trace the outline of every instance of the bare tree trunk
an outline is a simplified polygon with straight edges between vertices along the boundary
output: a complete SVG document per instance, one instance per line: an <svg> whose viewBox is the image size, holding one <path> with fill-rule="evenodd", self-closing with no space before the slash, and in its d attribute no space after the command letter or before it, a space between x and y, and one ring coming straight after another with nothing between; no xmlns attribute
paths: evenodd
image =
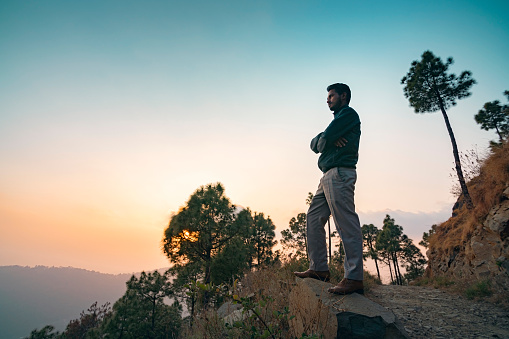
<svg viewBox="0 0 509 339"><path fill-rule="evenodd" d="M328 228L329 244L329 262L330 264L332 260L332 256L331 247L332 249L331 242L331 234L330 221L330 217L327 222L328 224Z"/></svg>
<svg viewBox="0 0 509 339"><path fill-rule="evenodd" d="M192 295L191 304L191 319L190 326L192 329L194 321L195 305L196 300L194 295Z"/></svg>
<svg viewBox="0 0 509 339"><path fill-rule="evenodd" d="M206 285L210 283L211 281L211 251L209 251L208 254L208 260L206 260L205 265L205 271L204 284ZM208 309L209 293L206 289L203 294L203 305L204 309Z"/></svg>
<svg viewBox="0 0 509 339"><path fill-rule="evenodd" d="M381 283L381 279L378 265L377 260L376 258L374 259L377 271L377 274L380 281Z"/></svg>
<svg viewBox="0 0 509 339"><path fill-rule="evenodd" d="M309 264L309 256L308 251L307 236L307 231L306 234L304 238L306 249L306 255L307 261Z"/></svg>
<svg viewBox="0 0 509 339"><path fill-rule="evenodd" d="M372 243L373 242L369 241L369 247L372 254L371 256L373 259L374 260L377 271L377 274L380 281L381 283L381 279L378 265L377 258L378 255L373 247Z"/></svg>
<svg viewBox="0 0 509 339"><path fill-rule="evenodd" d="M495 125L496 133L498 134L500 142L504 141L503 140L502 136L497 125Z"/></svg>
<svg viewBox="0 0 509 339"><path fill-rule="evenodd" d="M458 178L464 198L468 209L472 209L474 206L471 199L463 174L458 150L454 134L440 96L439 97L439 102L441 111L444 118L445 122L451 141L453 149L453 153L455 162L455 166Z"/></svg>
<svg viewBox="0 0 509 339"><path fill-rule="evenodd" d="M399 266L397 258L397 253L395 252L393 252L392 257L393 263L396 279L398 285L402 285L402 278L401 273L399 269Z"/></svg>
<svg viewBox="0 0 509 339"><path fill-rule="evenodd" d="M400 280L398 272L397 267L396 261L393 253L391 253L391 258L394 268L394 272L397 286L398 285L400 285Z"/></svg>
<svg viewBox="0 0 509 339"><path fill-rule="evenodd" d="M391 265L391 260L389 255L387 258L388 259L387 263L388 261L389 271L390 269L391 282L395 282L394 281Z"/></svg>
<svg viewBox="0 0 509 339"><path fill-rule="evenodd" d="M344 250L342 239L340 241L339 249L338 247L339 253L339 261L342 265L344 262L343 254Z"/></svg>
<svg viewBox="0 0 509 339"><path fill-rule="evenodd" d="M154 297L152 301L152 308L151 325L151 333L154 334L155 332L155 328L156 310L156 298Z"/></svg>

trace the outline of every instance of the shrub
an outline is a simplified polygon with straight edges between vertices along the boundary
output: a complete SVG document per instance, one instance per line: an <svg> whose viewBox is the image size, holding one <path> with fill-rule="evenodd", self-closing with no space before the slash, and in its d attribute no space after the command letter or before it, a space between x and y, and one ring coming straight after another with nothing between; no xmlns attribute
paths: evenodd
<svg viewBox="0 0 509 339"><path fill-rule="evenodd" d="M465 296L469 299L488 297L492 295L493 293L491 289L490 283L489 280L484 280L476 283L471 286L465 290Z"/></svg>

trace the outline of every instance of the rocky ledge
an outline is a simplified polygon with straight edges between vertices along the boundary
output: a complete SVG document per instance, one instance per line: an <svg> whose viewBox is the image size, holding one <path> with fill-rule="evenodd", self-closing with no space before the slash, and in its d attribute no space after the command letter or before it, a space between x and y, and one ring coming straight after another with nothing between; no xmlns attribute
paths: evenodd
<svg viewBox="0 0 509 339"><path fill-rule="evenodd" d="M303 333L310 334L317 334L324 338L391 338L398 339L409 338L402 325L391 311L361 295L355 293L350 295L343 296L330 293L327 290L332 284L308 278L304 279L296 278L296 284L290 292L289 303L290 314L295 316L289 321L293 336L300 337Z"/></svg>

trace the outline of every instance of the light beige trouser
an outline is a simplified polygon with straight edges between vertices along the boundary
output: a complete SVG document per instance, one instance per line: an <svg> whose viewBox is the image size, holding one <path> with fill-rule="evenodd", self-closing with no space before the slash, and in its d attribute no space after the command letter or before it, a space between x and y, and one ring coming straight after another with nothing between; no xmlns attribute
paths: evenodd
<svg viewBox="0 0 509 339"><path fill-rule="evenodd" d="M324 174L320 181L318 189L311 202L307 215L307 232L308 250L310 262L310 269L318 271L328 271L326 233L324 227L332 211L332 215L338 232L343 242L345 253L344 267L345 271L345 278L356 280L363 280L363 244L361 228L358 216L355 211L354 192L357 175L355 169L339 167L331 169Z"/></svg>

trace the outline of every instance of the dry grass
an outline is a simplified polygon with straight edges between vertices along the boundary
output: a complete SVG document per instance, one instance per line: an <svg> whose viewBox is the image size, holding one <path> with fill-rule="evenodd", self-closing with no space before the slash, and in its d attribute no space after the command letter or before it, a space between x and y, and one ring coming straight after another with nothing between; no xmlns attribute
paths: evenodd
<svg viewBox="0 0 509 339"><path fill-rule="evenodd" d="M493 206L499 203L503 192L509 186L509 143L505 143L501 148L495 149L483 163L479 175L467 183L470 195L475 206L473 210L468 210L466 206L462 206L454 211L455 215L448 220L437 227L434 235L429 238L429 248L439 253L449 254L461 247L470 239L475 229L486 217Z"/></svg>
<svg viewBox="0 0 509 339"><path fill-rule="evenodd" d="M290 335L288 319L292 316L288 311L290 290L295 284L294 271L307 270L307 262L290 261L282 267L276 266L263 268L257 271L248 272L231 292L238 295L240 299L244 300L258 312L259 316L247 316L241 323L228 326L218 316L215 310L209 310L202 312L195 320L192 328L187 327L183 332L181 338L261 338L269 325L273 336L269 335L268 337L285 339L294 337ZM336 265L331 265L332 283L338 283L343 277L343 269ZM365 290L368 290L377 283L377 279L365 271Z"/></svg>
<svg viewBox="0 0 509 339"><path fill-rule="evenodd" d="M195 320L193 328L187 328L183 334L182 338L243 338L250 337L254 338L263 337L263 333L271 332L274 338L290 338L288 335L289 331L288 316L284 316L285 310L288 306L288 299L290 290L295 278L289 270L278 267L268 267L261 270L248 272L236 286L231 288L231 295L238 295L238 301L244 305L245 319L234 324L226 325L223 320L219 318L215 310L209 310L201 313ZM252 309L249 313L246 307Z"/></svg>

